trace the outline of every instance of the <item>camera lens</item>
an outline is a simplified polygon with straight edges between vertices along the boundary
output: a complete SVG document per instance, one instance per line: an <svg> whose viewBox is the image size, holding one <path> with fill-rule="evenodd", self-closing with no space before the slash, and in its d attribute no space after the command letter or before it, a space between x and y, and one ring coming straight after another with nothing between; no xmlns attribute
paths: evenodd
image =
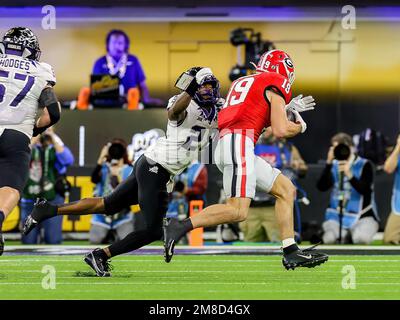
<svg viewBox="0 0 400 320"><path fill-rule="evenodd" d="M350 148L348 145L341 143L334 148L334 155L335 159L340 161L349 159L350 154Z"/></svg>

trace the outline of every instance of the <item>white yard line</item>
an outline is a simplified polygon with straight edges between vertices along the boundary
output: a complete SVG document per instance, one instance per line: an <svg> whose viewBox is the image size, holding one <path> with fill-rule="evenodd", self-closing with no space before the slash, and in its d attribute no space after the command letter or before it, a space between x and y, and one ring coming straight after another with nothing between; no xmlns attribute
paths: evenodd
<svg viewBox="0 0 400 320"><path fill-rule="evenodd" d="M90 285L183 285L187 287L188 283L176 282L77 282L58 282L57 285L71 285L75 286ZM271 285L271 282L215 282L191 282L190 285L261 285L266 286ZM369 282L367 283L357 283L357 286L370 285L400 286L400 283L384 282L376 283L378 282ZM36 284L41 285L41 282L0 282L0 285L36 285ZM302 282L298 284L305 285L326 285L326 282Z"/></svg>
<svg viewBox="0 0 400 320"><path fill-rule="evenodd" d="M194 247L178 245L174 248L178 249L197 250L201 249L206 250L231 251L256 250L276 250L281 251L281 245L269 246L267 245L263 246L243 246L221 245L209 245L198 247ZM14 245L12 246L6 246L6 251L5 252L18 249L53 249L54 251L67 250L71 250L78 249L76 250L94 249L98 247L95 245L23 245L16 246ZM365 245L319 245L317 249L324 250L322 249L339 250L374 250L378 251L391 250L395 250L400 252L400 246L381 245L377 246ZM154 251L159 250L164 250L163 246L146 246L138 250L145 249ZM300 248L304 249L310 246L302 246L301 244Z"/></svg>
<svg viewBox="0 0 400 320"><path fill-rule="evenodd" d="M204 259L188 259L180 260L179 257L175 259L173 263L200 262L257 262L264 263L271 262L275 263L280 262L280 256L268 256L268 259ZM23 262L78 262L82 261L81 256L74 259L57 259L56 257L52 259L0 259L0 265L5 262L12 262L14 263ZM400 259L355 259L351 258L347 259L337 259L334 257L329 258L329 263L341 262L345 262L349 261L354 262L400 262ZM128 262L132 263L139 262L164 262L162 258L156 259L119 259L117 258L113 261L118 262ZM278 261L271 261L271 257L272 258Z"/></svg>
<svg viewBox="0 0 400 320"><path fill-rule="evenodd" d="M152 273L245 273L284 273L288 274L287 271L282 268L282 270L166 270L168 269L162 270L131 270L127 271L125 270L119 271L115 271L115 274L124 273L135 273L139 274ZM303 272L302 276L307 274L311 275L311 271L314 276L318 273L331 273L338 274L340 270L324 270L314 269L314 271L310 270L304 270L310 272L305 274ZM0 272L13 273L41 273L41 270L4 270ZM397 274L400 273L400 270L386 270L380 271L376 270L372 271L366 270L364 274L375 273L380 274L393 273ZM89 272L89 269L84 271L74 270L65 270L55 271L58 273L82 273ZM77 275L77 277L81 276L82 278L86 277L83 275Z"/></svg>

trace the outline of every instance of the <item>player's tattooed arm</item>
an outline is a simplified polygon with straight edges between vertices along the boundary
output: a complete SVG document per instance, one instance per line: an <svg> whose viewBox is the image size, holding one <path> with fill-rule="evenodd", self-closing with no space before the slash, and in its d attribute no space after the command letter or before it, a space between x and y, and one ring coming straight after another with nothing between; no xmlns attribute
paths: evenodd
<svg viewBox="0 0 400 320"><path fill-rule="evenodd" d="M39 99L39 106L44 107L46 107L53 103L58 103L58 100L54 91L53 87L49 85L42 91L40 96Z"/></svg>
<svg viewBox="0 0 400 320"><path fill-rule="evenodd" d="M59 121L61 111L61 107L55 94L53 87L49 85L42 92L39 98L39 105L44 107L41 115L38 119L34 127L33 136L36 136L42 133L48 128Z"/></svg>
<svg viewBox="0 0 400 320"><path fill-rule="evenodd" d="M186 110L190 103L192 99L192 98L188 93L184 92L182 92L182 93L178 95L172 105L168 110L168 119L172 121L180 121L184 119L186 115Z"/></svg>

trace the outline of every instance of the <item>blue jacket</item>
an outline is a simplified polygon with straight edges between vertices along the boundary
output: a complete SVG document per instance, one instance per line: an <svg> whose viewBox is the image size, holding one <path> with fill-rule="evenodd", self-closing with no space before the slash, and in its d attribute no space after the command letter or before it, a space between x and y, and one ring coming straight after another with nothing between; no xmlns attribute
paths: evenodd
<svg viewBox="0 0 400 320"><path fill-rule="evenodd" d="M117 227L121 224L132 219L130 212L121 215L113 216L106 216L102 214L93 214L92 217L91 223L100 225L108 229L113 229ZM103 163L101 171L101 179L99 183L97 183L95 190L95 195L101 197L110 194L113 190L109 180L111 171L109 166L107 163ZM133 167L129 165L124 165L121 171L120 181L124 180L131 174Z"/></svg>
<svg viewBox="0 0 400 320"><path fill-rule="evenodd" d="M343 200L344 198L343 219L343 228L351 228L357 221L361 217L360 212L362 212L364 208L364 196L358 192L350 183L349 179L344 175L343 186ZM334 220L339 221L339 203L342 192L339 190L340 176L338 166L338 161L334 159L331 171L333 178L334 184L330 199L329 207L327 209L325 215L325 220ZM356 179L360 179L364 166L369 161L361 157L357 157L352 165L351 170L353 175ZM370 208L366 211L372 210L374 217L379 221L373 188L373 184L371 185L372 190Z"/></svg>
<svg viewBox="0 0 400 320"><path fill-rule="evenodd" d="M392 212L398 215L400 215L400 156L398 162L397 167L395 173L394 187L393 188L392 201L391 206L392 204Z"/></svg>

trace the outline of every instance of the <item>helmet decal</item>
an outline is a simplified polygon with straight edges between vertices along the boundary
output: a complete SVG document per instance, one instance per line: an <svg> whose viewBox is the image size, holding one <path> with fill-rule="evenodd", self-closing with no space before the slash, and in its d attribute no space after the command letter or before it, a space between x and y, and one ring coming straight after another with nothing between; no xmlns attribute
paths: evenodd
<svg viewBox="0 0 400 320"><path fill-rule="evenodd" d="M260 58L258 62L256 66L256 71L261 72L276 72L287 78L291 84L294 82L295 77L295 73L294 64L289 55L285 51L275 49L264 53Z"/></svg>
<svg viewBox="0 0 400 320"><path fill-rule="evenodd" d="M25 58L38 61L40 57L41 52L38 39L31 29L24 27L16 27L8 30L4 35L1 41L4 53L11 54L19 55Z"/></svg>

